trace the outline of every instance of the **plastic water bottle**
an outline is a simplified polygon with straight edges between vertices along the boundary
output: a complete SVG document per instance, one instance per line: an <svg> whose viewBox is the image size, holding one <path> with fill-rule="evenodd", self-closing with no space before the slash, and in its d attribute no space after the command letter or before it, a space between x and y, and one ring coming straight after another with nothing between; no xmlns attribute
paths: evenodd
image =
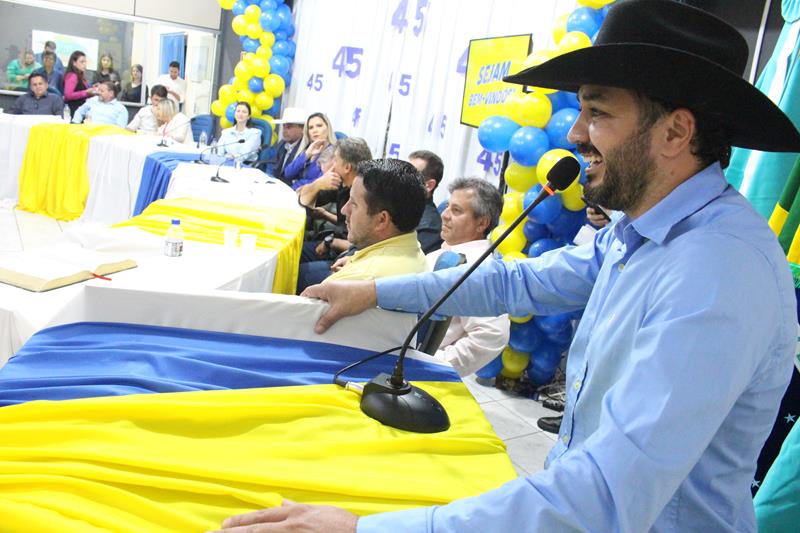
<svg viewBox="0 0 800 533"><path fill-rule="evenodd" d="M207 144L207 135L205 131L204 131L200 133L198 144L198 148L205 148Z"/></svg>
<svg viewBox="0 0 800 533"><path fill-rule="evenodd" d="M182 255L184 238L184 233L180 225L180 219L172 219L172 222L166 233L164 252L166 256L173 257L178 257Z"/></svg>
<svg viewBox="0 0 800 533"><path fill-rule="evenodd" d="M218 152L217 147L217 139L213 139L211 143L211 149L210 151L212 155L217 155Z"/></svg>
<svg viewBox="0 0 800 533"><path fill-rule="evenodd" d="M70 109L68 105L64 106L63 114L63 118L65 122L70 123L71 121L71 114Z"/></svg>

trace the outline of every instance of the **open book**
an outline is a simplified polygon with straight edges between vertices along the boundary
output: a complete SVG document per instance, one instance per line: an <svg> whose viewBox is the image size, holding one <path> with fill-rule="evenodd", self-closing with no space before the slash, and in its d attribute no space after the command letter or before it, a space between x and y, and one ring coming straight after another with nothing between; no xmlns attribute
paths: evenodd
<svg viewBox="0 0 800 533"><path fill-rule="evenodd" d="M136 267L136 262L116 255L84 248L73 244L65 244L22 252L0 254L0 282L12 285L35 292L42 292Z"/></svg>

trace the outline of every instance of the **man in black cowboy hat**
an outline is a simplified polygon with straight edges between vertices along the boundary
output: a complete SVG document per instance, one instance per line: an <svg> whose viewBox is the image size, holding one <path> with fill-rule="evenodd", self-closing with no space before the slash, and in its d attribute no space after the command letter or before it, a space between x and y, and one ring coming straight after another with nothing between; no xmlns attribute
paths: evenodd
<svg viewBox="0 0 800 533"><path fill-rule="evenodd" d="M569 136L589 163L585 193L588 199L625 215L599 232L592 244L553 251L538 258L514 263L487 260L438 312L452 315L551 314L586 308L568 356L567 397L560 433L544 471L514 480L493 491L446 505L357 518L341 509L293 504L229 519L224 526L259 524L267 531L285 531L302 523L307 531L631 531L756 531L750 486L760 448L767 437L792 370L796 338L794 286L783 253L767 224L723 178L732 145L772 151L800 151L800 135L779 109L741 77L749 52L738 31L703 11L669 0L623 0L611 9L592 47L565 54L507 79L515 83L578 92L582 110ZM328 300L330 308L316 326L322 332L337 319L373 306L417 312L427 309L462 273L455 269L414 276L310 287L304 295Z"/></svg>

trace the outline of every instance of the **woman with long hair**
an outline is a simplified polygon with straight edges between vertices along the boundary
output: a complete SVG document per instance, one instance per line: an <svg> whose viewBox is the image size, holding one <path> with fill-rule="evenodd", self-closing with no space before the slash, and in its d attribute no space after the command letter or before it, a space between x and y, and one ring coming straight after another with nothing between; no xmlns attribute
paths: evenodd
<svg viewBox="0 0 800 533"><path fill-rule="evenodd" d="M119 99L123 101L132 102L142 102L142 88L145 87L144 91L145 100L147 99L148 93L146 86L143 83L143 67L139 64L132 65L130 70L131 80L124 88Z"/></svg>
<svg viewBox="0 0 800 533"><path fill-rule="evenodd" d="M35 57L32 50L26 50L19 59L15 59L8 64L7 69L7 78L13 89L24 91L28 89L29 79L34 70L38 69L42 66L35 61Z"/></svg>
<svg viewBox="0 0 800 533"><path fill-rule="evenodd" d="M335 133L328 117L319 111L309 116L305 124L303 137L298 151L300 155L285 168L284 173L285 177L291 181L291 186L295 190L302 186L312 182L322 175L322 170L319 163L320 156L326 152L332 153L336 140Z"/></svg>
<svg viewBox="0 0 800 533"><path fill-rule="evenodd" d="M177 105L169 99L165 98L158 103L154 108L156 118L159 124L157 135L168 137L180 143L187 144L194 144L193 135L191 129L191 121L188 116L178 111Z"/></svg>
<svg viewBox="0 0 800 533"><path fill-rule="evenodd" d="M255 161L258 157L258 149L261 144L261 131L252 125L250 105L246 102L237 102L234 115L235 121L235 125L222 131L219 142L220 154L223 154L232 159L237 158L243 158L243 161ZM244 139L245 143L237 143L239 139Z"/></svg>
<svg viewBox="0 0 800 533"><path fill-rule="evenodd" d="M113 57L108 53L104 53L100 59L100 68L94 73L93 85L97 85L104 82L109 81L115 84L120 91L121 87L120 76L113 66Z"/></svg>
<svg viewBox="0 0 800 533"><path fill-rule="evenodd" d="M64 99L70 110L73 115L80 106L90 97L96 95L96 90L90 86L86 78L86 55L81 51L74 51L70 56L66 69L64 79Z"/></svg>

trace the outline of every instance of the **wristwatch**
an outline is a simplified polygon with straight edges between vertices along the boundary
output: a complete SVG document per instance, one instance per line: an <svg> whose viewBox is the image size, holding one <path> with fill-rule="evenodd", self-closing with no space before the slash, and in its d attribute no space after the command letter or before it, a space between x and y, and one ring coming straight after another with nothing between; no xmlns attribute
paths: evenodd
<svg viewBox="0 0 800 533"><path fill-rule="evenodd" d="M323 241L325 245L327 252L330 253L332 248L332 243L334 239L334 235L333 234L329 234L324 237Z"/></svg>

